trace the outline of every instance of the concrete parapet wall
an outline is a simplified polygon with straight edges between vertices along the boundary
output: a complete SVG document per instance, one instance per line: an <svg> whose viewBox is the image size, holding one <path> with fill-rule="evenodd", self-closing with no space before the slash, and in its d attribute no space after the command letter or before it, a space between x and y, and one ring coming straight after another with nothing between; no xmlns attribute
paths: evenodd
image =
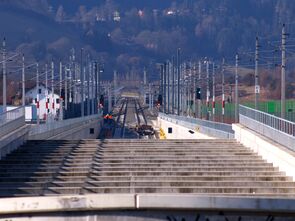
<svg viewBox="0 0 295 221"><path fill-rule="evenodd" d="M186 127L179 125L172 121L172 122L159 118L158 119L158 126L161 128L165 135L166 139L213 139L213 137L211 137L205 134L199 132L199 128L197 126L193 127L194 126L188 127ZM172 133L169 133L169 128L171 128L172 132L170 131Z"/></svg>
<svg viewBox="0 0 295 221"><path fill-rule="evenodd" d="M178 125L184 128L191 130L200 134L206 135L209 137L219 138L224 139L233 139L234 137L234 132L231 127L231 125L227 124L210 121L203 120L195 118L173 115L169 115L161 113L159 113L158 120L162 120L173 123L173 124Z"/></svg>
<svg viewBox="0 0 295 221"><path fill-rule="evenodd" d="M8 154L15 150L20 146L27 140L29 131L29 127L24 125L3 136L0 137L0 160Z"/></svg>
<svg viewBox="0 0 295 221"><path fill-rule="evenodd" d="M62 196L50 197L36 197L14 198L5 198L0 200L0 215L14 214L19 215L26 214L26 215L38 213L52 213L72 211L102 211L143 210L180 210L223 211L231 211L265 213L294 213L295 209L295 199L264 198L254 197L234 197L212 196L208 196L181 194L95 194L91 195Z"/></svg>
<svg viewBox="0 0 295 221"><path fill-rule="evenodd" d="M233 129L235 132L235 139L242 144L257 153L270 163L273 163L274 166L279 168L280 171L285 172L287 176L292 176L295 182L295 152L294 152L279 144L259 134L254 131L249 129L246 127L239 124L233 124Z"/></svg>
<svg viewBox="0 0 295 221"><path fill-rule="evenodd" d="M103 123L103 119L101 117L97 116L93 116L92 118L83 119L79 120L75 119L76 120L71 123L66 122L67 121L71 121L72 119L63 121L65 121L65 126L59 126L61 127L45 130L40 130L40 134L35 132L34 134L30 133L28 139L31 140L68 140L91 139L96 139L98 136L100 132ZM47 125L40 125L41 127Z"/></svg>

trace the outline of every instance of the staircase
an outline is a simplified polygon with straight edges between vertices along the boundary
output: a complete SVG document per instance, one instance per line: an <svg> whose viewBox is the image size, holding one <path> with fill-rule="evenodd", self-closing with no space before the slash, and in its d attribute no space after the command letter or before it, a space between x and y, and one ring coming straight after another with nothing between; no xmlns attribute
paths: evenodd
<svg viewBox="0 0 295 221"><path fill-rule="evenodd" d="M36 196L66 194L113 193L185 193L203 195L240 196L295 197L295 182L270 164L266 162L260 157L234 140L224 140L215 140L92 140L70 141L30 141L0 161L0 197L21 196Z"/></svg>

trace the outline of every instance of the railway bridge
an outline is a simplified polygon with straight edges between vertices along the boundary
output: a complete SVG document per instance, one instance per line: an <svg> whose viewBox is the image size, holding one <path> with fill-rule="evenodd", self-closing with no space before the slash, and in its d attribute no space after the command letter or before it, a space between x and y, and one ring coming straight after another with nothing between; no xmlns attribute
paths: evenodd
<svg viewBox="0 0 295 221"><path fill-rule="evenodd" d="M1 158L0 163L0 220L196 220L200 221L237 220L294 220L295 212L295 127L293 123L240 105L240 124L228 125L194 118L158 113L149 113L137 98L129 95L119 100L112 113L114 117L112 124L104 120L101 114L38 125L26 125L22 108L1 114L0 133ZM136 126L151 124L156 132L153 136L142 137L137 134ZM103 130L110 129L109 125L113 125L111 139L104 137Z"/></svg>

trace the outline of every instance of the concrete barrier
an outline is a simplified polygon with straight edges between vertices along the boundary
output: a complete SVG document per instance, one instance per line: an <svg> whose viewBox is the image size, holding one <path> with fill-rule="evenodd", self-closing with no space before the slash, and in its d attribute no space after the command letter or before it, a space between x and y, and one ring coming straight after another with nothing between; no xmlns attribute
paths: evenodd
<svg viewBox="0 0 295 221"><path fill-rule="evenodd" d="M158 118L158 124L162 131L165 135L165 139L214 139L214 138L207 135L199 132L199 127L195 125L195 127L194 128L191 124L191 127L185 127L175 123L176 122L171 122L167 120L160 118Z"/></svg>
<svg viewBox="0 0 295 221"><path fill-rule="evenodd" d="M0 141L0 160L8 154L15 150L24 143L25 143L28 137L29 129L29 127L27 126L23 126L17 129L16 129L12 132L3 136L1 136Z"/></svg>
<svg viewBox="0 0 295 221"><path fill-rule="evenodd" d="M29 136L28 140L68 140L91 139L96 139L100 132L103 122L103 118L99 115L93 115L88 117L80 118L70 119L62 121L56 122L51 123L32 127Z"/></svg>
<svg viewBox="0 0 295 221"><path fill-rule="evenodd" d="M135 196L132 194L96 194L92 195L82 195L68 196L46 197L41 197L5 198L0 200L0 214L13 214L49 212L81 211L97 210L126 209L135 209Z"/></svg>
<svg viewBox="0 0 295 221"><path fill-rule="evenodd" d="M14 214L20 216L32 216L32 214L53 213L75 211L109 211L136 210L140 211L149 210L164 210L189 211L193 210L206 211L218 211L231 212L238 211L239 213L243 212L262 213L277 213L294 214L295 208L295 199L264 198L254 197L233 197L192 195L182 194L98 194L93 194L89 195L62 196L52 197L41 197L5 198L0 200L0 215L8 215Z"/></svg>
<svg viewBox="0 0 295 221"><path fill-rule="evenodd" d="M287 148L275 142L270 139L265 137L246 127L239 124L233 124L233 129L235 132L235 139L242 144L257 153L264 158L267 162L272 163L276 167L278 167L280 171L285 172L287 176L292 176L295 182L295 153Z"/></svg>
<svg viewBox="0 0 295 221"><path fill-rule="evenodd" d="M158 121L163 122L168 122L173 123L170 125L174 125L175 128L182 128L179 130L177 129L178 132L181 133L181 138L189 137L186 139L196 139L196 135L197 135L197 139L206 139L206 137L226 139L233 139L234 137L234 132L231 127L231 125L227 124L209 121L199 119L190 117L162 114L164 113L159 113L158 120ZM173 136L177 135L175 132ZM189 135L191 134L196 134L194 135ZM166 135L166 130L165 133Z"/></svg>
<svg viewBox="0 0 295 221"><path fill-rule="evenodd" d="M270 198L248 197L233 197L211 196L183 195L185 194L175 195L169 195L149 194L144 195L137 195L137 209L165 209L188 210L200 210L223 211L236 211L243 212L241 211L254 212L282 212L286 213L295 211L295 199L274 199Z"/></svg>

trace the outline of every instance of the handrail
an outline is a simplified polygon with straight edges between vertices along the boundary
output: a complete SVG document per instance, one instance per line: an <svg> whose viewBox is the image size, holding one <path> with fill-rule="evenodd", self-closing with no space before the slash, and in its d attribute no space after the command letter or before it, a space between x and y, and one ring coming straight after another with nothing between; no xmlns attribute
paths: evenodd
<svg viewBox="0 0 295 221"><path fill-rule="evenodd" d="M295 136L295 123L291 121L284 119L278 117L261 111L257 110L241 105L240 105L239 109L239 113L244 116L261 123L279 131L287 134L293 136Z"/></svg>

